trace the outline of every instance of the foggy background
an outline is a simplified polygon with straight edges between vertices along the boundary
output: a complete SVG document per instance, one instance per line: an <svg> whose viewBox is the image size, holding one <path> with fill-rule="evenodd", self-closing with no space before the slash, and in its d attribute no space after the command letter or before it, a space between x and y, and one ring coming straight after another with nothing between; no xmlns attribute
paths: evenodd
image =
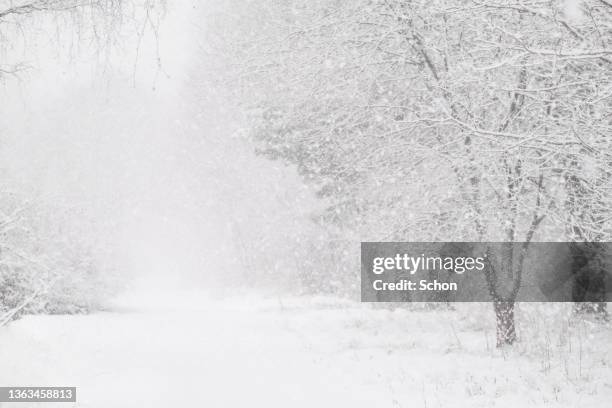
<svg viewBox="0 0 612 408"><path fill-rule="evenodd" d="M56 21L41 17L29 21L21 44L5 43L4 56L9 61L25 61L27 68L13 75L2 76L2 182L5 189L44 211L56 211L51 220L58 228L72 231L77 245L87 245L93 258L120 280L148 286L198 286L203 288L248 280L252 265L245 264L245 254L256 239L259 245L273 247L290 238L301 217L306 217L303 201L316 205L292 169L259 158L241 136L242 114L234 105L221 106L225 101L206 76L213 65L204 52L207 4L199 2L151 5L150 21L142 22L142 7L109 37L118 44L96 44L86 27L80 35L68 21L51 27ZM47 23L58 37L35 33ZM268 257L272 268L279 268L271 252Z"/></svg>

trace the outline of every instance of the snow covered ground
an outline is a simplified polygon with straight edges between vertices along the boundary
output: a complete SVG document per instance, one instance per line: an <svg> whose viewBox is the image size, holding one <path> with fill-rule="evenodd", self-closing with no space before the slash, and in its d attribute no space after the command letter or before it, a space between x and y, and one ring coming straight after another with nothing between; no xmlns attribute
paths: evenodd
<svg viewBox="0 0 612 408"><path fill-rule="evenodd" d="M412 407L607 407L612 399L612 328L572 317L566 308L522 304L519 311L522 342L512 350L495 350L492 315L487 305L458 305L456 310L390 310L323 298L268 298L249 296L215 301L194 292L173 295L158 293L117 302L111 311L85 316L28 316L0 330L0 385L78 386L78 407L349 407L353 408ZM18 407L39 405L22 403ZM2 408L14 405L0 403Z"/></svg>

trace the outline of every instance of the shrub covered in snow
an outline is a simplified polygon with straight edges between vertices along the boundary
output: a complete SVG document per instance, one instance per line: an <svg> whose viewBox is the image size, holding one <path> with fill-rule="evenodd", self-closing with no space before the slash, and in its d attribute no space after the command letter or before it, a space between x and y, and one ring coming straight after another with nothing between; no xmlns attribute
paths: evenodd
<svg viewBox="0 0 612 408"><path fill-rule="evenodd" d="M63 208L59 206L50 206L41 202L34 204L16 195L3 194L0 198L0 214L3 218L0 239L0 326L25 314L40 313L56 314L61 313L83 313L100 307L104 298L116 288L116 276L100 262L101 252L98 247L94 252L91 243L91 237L86 234L83 227L87 223L74 208Z"/></svg>

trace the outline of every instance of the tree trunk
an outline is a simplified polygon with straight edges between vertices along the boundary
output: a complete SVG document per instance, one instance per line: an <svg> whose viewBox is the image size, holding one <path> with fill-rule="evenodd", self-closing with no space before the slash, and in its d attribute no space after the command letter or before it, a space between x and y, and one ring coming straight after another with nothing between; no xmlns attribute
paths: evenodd
<svg viewBox="0 0 612 408"><path fill-rule="evenodd" d="M594 211L594 207L590 201L593 199L585 185L584 181L577 175L580 169L577 159L572 159L569 164L571 172L565 175L565 186L567 195L566 204L568 209L567 232L572 241L579 241L573 245L572 255L574 262L572 269L574 276L572 299L575 303L574 308L575 313L594 313L606 321L608 317L606 295L605 271L600 258L602 251L598 242L603 238L598 234L589 237L584 233L582 225L593 225L598 226L603 223L604 216ZM607 184L610 177L608 173L599 180L599 184ZM599 207L608 208L603 205ZM587 242L591 240L597 242Z"/></svg>
<svg viewBox="0 0 612 408"><path fill-rule="evenodd" d="M606 249L599 243L590 243L573 243L571 247L572 261L573 284L572 291L572 300L575 302L574 309L575 313L592 313L604 319L607 319L606 288L606 269L604 257Z"/></svg>
<svg viewBox="0 0 612 408"><path fill-rule="evenodd" d="M496 318L497 348L501 347L505 345L512 345L517 339L516 333L514 312L515 304L513 301L494 301L494 307Z"/></svg>

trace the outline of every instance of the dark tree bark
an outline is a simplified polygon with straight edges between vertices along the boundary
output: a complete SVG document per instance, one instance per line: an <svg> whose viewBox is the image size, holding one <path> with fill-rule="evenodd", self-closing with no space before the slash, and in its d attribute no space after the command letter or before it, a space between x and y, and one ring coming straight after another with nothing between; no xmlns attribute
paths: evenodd
<svg viewBox="0 0 612 408"><path fill-rule="evenodd" d="M572 301L576 303L574 310L578 313L594 313L599 315L604 318L607 318L606 290L606 272L603 257L604 246L598 243L575 243L571 246L572 258L572 272L574 276L572 291Z"/></svg>
<svg viewBox="0 0 612 408"><path fill-rule="evenodd" d="M514 313L515 305L515 301L494 301L494 309L496 316L496 328L497 348L502 347L505 345L511 345L516 342L517 339Z"/></svg>

